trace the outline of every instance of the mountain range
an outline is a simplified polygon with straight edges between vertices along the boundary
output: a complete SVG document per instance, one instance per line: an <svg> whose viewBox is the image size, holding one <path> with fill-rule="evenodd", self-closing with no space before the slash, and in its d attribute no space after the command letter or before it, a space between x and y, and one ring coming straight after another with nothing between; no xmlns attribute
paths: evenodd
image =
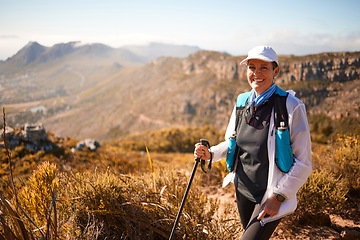
<svg viewBox="0 0 360 240"><path fill-rule="evenodd" d="M0 103L6 108L9 120L20 124L26 120L43 123L46 129L60 136L68 136L78 138L88 138L107 139L113 136L171 127L184 127L211 124L221 129L225 129L237 95L250 89L245 76L246 68L238 65L245 56L232 56L226 53L202 50L193 46L182 46L153 43L147 46L125 46L117 49L101 44L90 44L82 45L78 42L62 43L49 47L45 47L35 42L30 42L11 58L0 62ZM306 105L309 114L323 114L333 118L346 116L359 117L360 109L360 52L339 52L300 56L279 56L281 71L275 82L286 90L291 89L295 90L298 96Z"/></svg>

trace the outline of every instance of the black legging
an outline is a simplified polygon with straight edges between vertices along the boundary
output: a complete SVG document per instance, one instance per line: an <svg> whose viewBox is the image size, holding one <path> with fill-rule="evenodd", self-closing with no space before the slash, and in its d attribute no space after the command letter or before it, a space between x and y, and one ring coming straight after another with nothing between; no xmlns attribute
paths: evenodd
<svg viewBox="0 0 360 240"><path fill-rule="evenodd" d="M244 240L265 240L269 239L279 223L280 223L281 219L274 221L268 223L263 226L262 227L260 222L257 218L260 212L260 204L255 203L249 200L244 196L236 190L236 197L238 209L240 216L241 221L245 231L241 239Z"/></svg>

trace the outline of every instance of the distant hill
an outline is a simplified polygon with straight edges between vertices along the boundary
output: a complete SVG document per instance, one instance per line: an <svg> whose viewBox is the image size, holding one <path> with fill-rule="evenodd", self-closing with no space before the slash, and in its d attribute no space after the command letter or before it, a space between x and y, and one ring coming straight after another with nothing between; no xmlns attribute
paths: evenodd
<svg viewBox="0 0 360 240"><path fill-rule="evenodd" d="M165 52L174 54L178 51L169 49L181 49L185 46L164 46L161 51L161 44L152 44L147 47L125 47L117 50L101 44L82 45L74 42L48 48L31 42L11 58L0 64L0 101L9 113L9 121L17 122L29 120L42 122L46 128L60 136L68 136L78 138L92 137L102 139L116 135L173 127L198 126L204 124L211 124L221 129L225 128L237 95L250 89L245 76L246 68L238 65L245 56L232 56L228 54L211 51L197 51L184 57L169 56L157 57L147 62L148 57L156 52L160 55ZM285 89L292 89L296 91L299 98L306 104L309 114L324 114L335 119L344 116L359 117L360 101L360 52L344 52L340 53L326 53L303 56L279 56L281 70L276 82ZM45 112L35 113L37 109L45 109Z"/></svg>
<svg viewBox="0 0 360 240"><path fill-rule="evenodd" d="M19 67L23 67L33 62L46 51L46 47L43 46L35 42L29 42L26 46L21 49L15 56L13 56L11 60L7 61L9 63L11 62Z"/></svg>
<svg viewBox="0 0 360 240"><path fill-rule="evenodd" d="M145 59L149 60L157 58L161 56L179 57L181 58L186 57L191 54L197 52L201 50L199 47L182 45L183 46L168 44L157 43L153 42L148 45L144 46L128 45L123 46L123 48L129 50L134 53L145 58Z"/></svg>
<svg viewBox="0 0 360 240"><path fill-rule="evenodd" d="M18 68L25 68L30 65L34 66L68 56L73 59L76 55L91 58L101 58L112 59L122 64L127 63L145 63L152 59L162 56L181 57L185 57L200 50L200 48L193 46L183 46L158 43L153 43L143 46L130 45L115 49L103 44L98 43L82 45L80 42L73 42L57 44L51 47L45 47L35 42L30 42L20 50L12 57L4 61L0 61L0 70L2 74L6 74L17 73L20 69Z"/></svg>
<svg viewBox="0 0 360 240"><path fill-rule="evenodd" d="M51 47L45 47L35 42L30 42L20 50L13 56L5 61L0 61L0 78L3 82L0 98L0 103L20 103L47 99L55 97L68 96L73 96L78 97L77 94L96 85L116 72L141 66L148 62L151 56L158 57L162 55L177 57L197 51L196 47L179 46L154 43L148 46L138 47L143 49L143 53L139 55L125 48L119 48L115 49L102 44L82 44L79 42L59 43ZM158 56L154 53L158 51ZM161 51L162 46L165 50Z"/></svg>

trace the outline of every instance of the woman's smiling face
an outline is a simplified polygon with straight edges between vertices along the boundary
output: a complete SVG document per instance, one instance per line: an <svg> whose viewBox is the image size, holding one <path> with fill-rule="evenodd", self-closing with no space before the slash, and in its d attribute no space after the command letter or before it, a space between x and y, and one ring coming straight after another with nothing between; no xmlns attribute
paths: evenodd
<svg viewBox="0 0 360 240"><path fill-rule="evenodd" d="M273 80L277 75L279 72L279 66L277 66L274 70L273 65L273 63L257 59L249 59L247 65L247 75L248 81L252 89L254 89L255 93L256 93L256 97L258 96L265 91L273 84Z"/></svg>

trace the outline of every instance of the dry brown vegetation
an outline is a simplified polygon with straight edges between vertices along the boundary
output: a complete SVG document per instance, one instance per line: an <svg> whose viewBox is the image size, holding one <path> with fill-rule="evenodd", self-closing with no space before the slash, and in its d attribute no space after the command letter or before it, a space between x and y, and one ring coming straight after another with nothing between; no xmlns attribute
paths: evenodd
<svg viewBox="0 0 360 240"><path fill-rule="evenodd" d="M10 159L5 149L0 152L1 162L0 239L168 239L194 163L192 153L185 153L193 150L193 144L200 138L196 133L206 137L215 144L222 134L209 127L204 128L170 129L146 133L103 144L96 153L88 150L74 152L69 151L78 141L69 138L61 139L49 133L49 138L58 146L49 152L28 150L25 146L20 146L12 150ZM294 239L305 225L313 229L325 226L340 232L345 228L336 227L331 223L330 216L341 216L358 223L358 217L360 212L358 207L360 186L359 178L360 166L360 136L338 136L334 141L327 144L313 144L313 156L314 170L308 181L301 189L298 195L299 205L295 214L283 220L273 239ZM242 230L237 212L233 201L226 202L213 197L220 187L222 179L227 172L223 161L213 164L213 168L209 174L205 174L198 170L187 199L183 213L176 231L176 239L235 239L241 235ZM145 143L150 151L152 169L145 149ZM14 188L9 170L13 172ZM317 239L326 239L317 234ZM233 191L228 187L225 191ZM310 236L315 233L306 233Z"/></svg>

